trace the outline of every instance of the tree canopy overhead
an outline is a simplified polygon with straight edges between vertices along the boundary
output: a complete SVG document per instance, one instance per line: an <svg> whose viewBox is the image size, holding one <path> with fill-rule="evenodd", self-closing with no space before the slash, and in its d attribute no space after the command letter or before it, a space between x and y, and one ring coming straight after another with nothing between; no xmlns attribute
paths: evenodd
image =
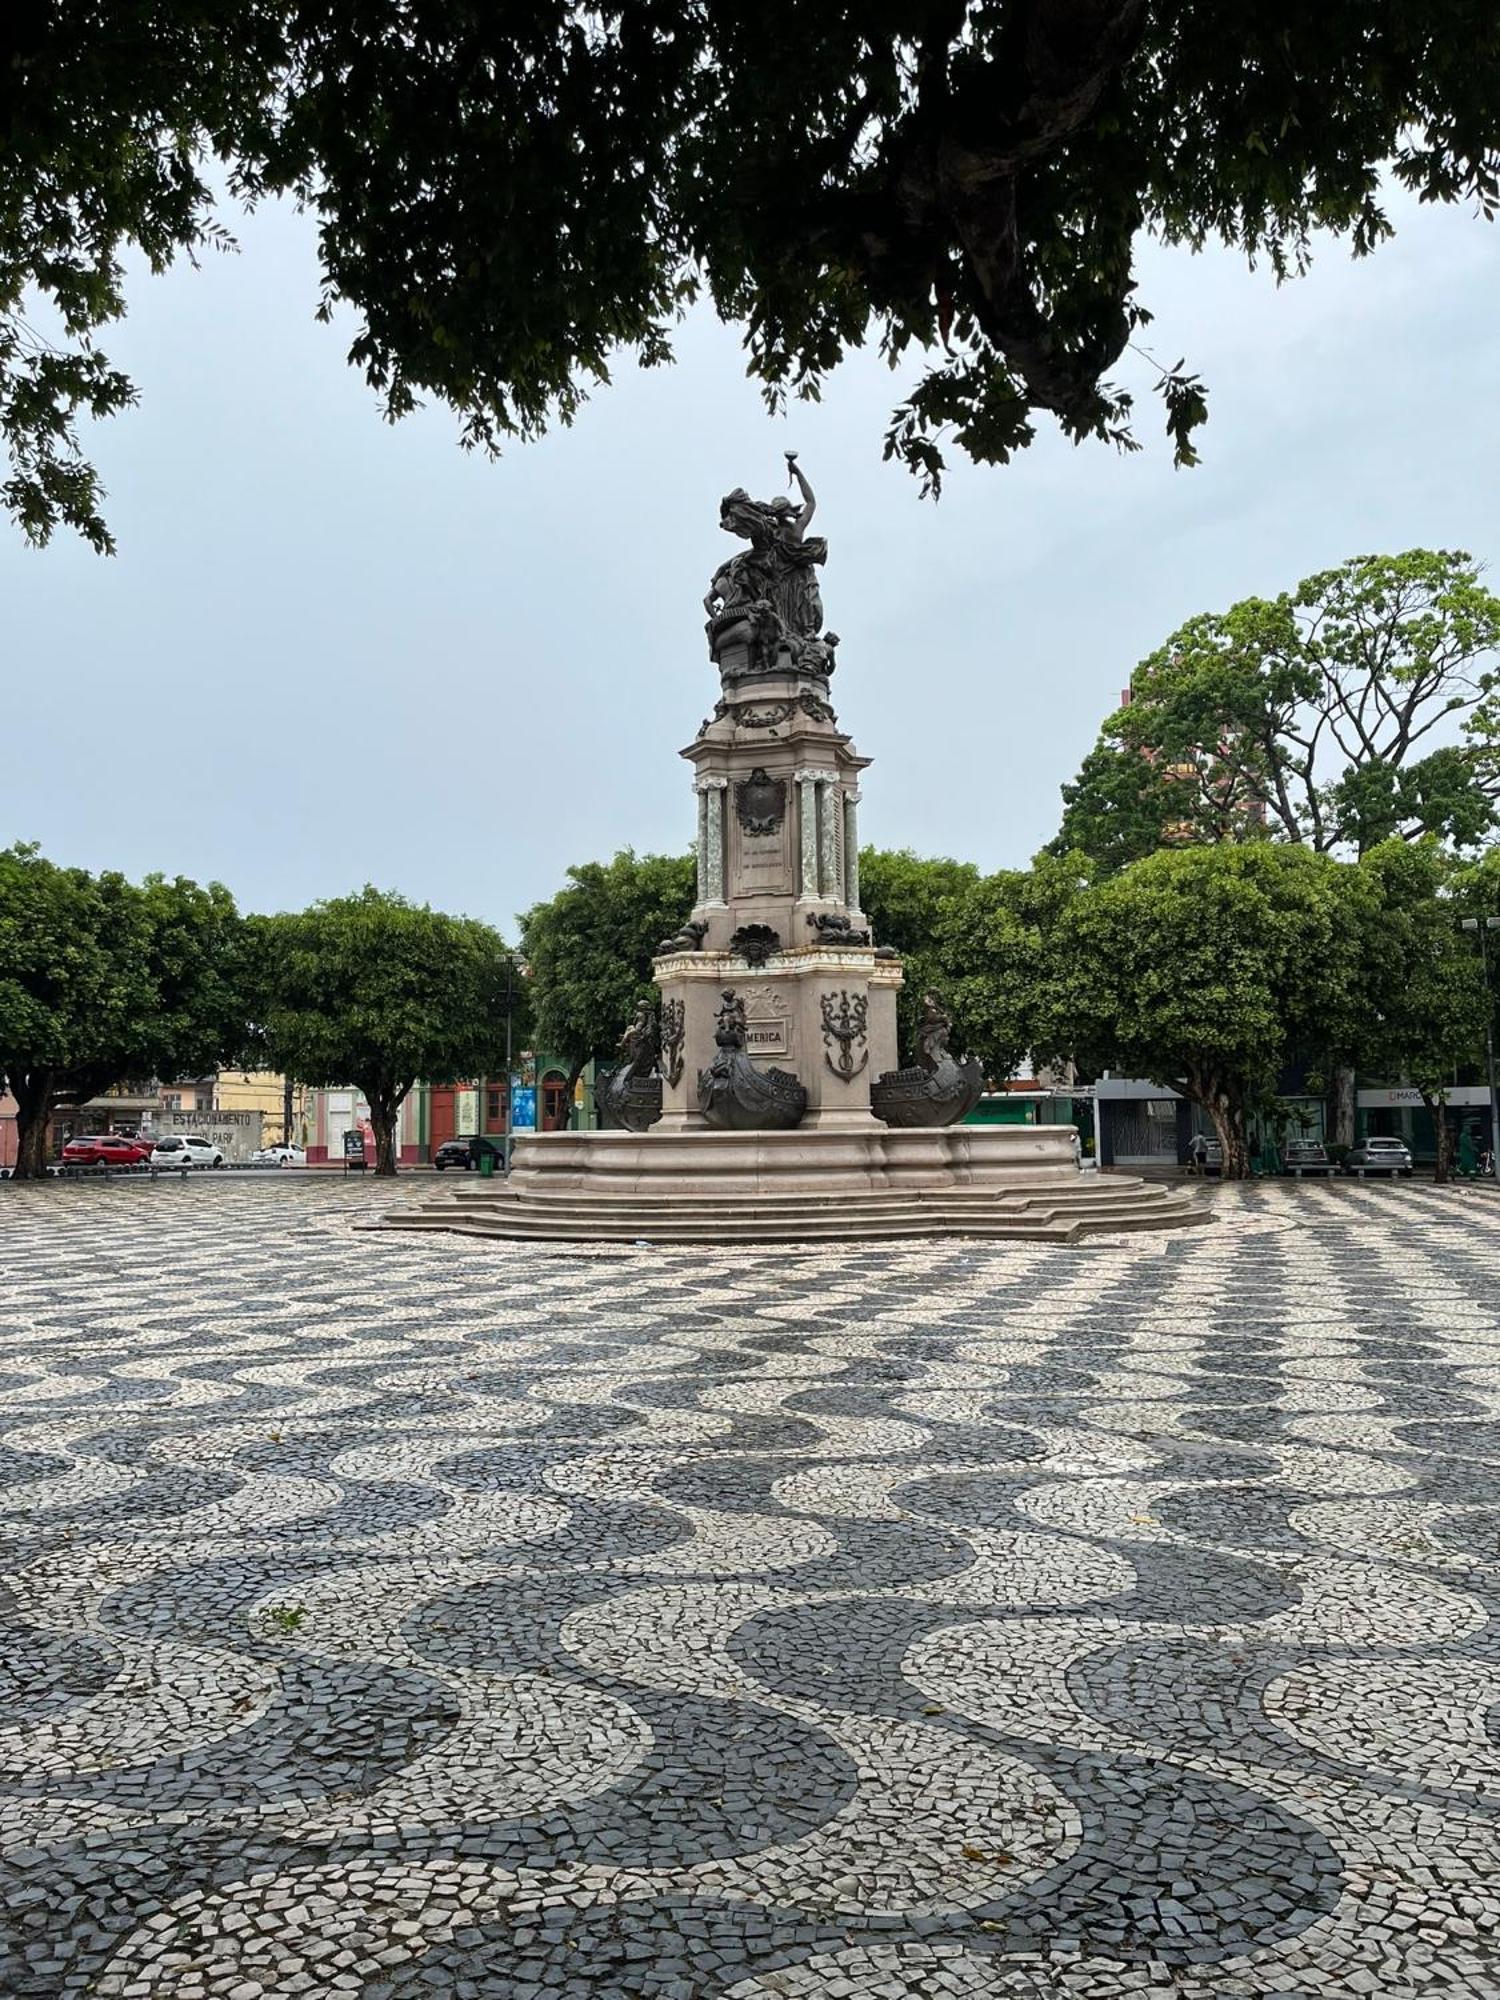
<svg viewBox="0 0 1500 2000"><path fill-rule="evenodd" d="M1144 231L1194 249L1215 238L1263 259L1278 276L1302 269L1319 228L1367 252L1389 235L1381 170L1426 200L1500 203L1500 14L1471 0L1271 0L1250 9L1222 0L874 0L808 0L772 11L705 0L547 0L489 9L458 0L376 0L355 10L271 0L211 11L190 0L53 0L0 30L0 422L13 462L3 501L36 541L64 523L108 547L97 480L73 432L76 413L119 410L135 391L91 343L122 307L120 253L134 245L157 267L214 239L216 152L240 196L290 191L318 217L326 312L346 301L361 319L350 353L394 417L433 395L459 412L466 441L486 447L568 420L622 349L651 364L667 358L674 318L699 292L746 330L750 367L770 398L811 395L847 349L873 339L894 361L920 354L929 364L892 420L886 447L936 485L946 440L981 462L1004 462L1049 413L1068 436L1134 445L1127 348L1140 343L1151 309L1135 290L1134 247ZM1190 462L1207 400L1190 368L1148 360L1179 462Z"/></svg>

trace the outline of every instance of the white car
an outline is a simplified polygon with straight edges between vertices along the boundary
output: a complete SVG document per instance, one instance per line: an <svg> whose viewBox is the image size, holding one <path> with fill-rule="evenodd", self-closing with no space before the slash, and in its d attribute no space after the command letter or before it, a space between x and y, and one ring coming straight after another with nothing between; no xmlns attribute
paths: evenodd
<svg viewBox="0 0 1500 2000"><path fill-rule="evenodd" d="M257 1166L302 1166L306 1164L306 1155L303 1148L286 1144L274 1144L258 1150L250 1156L250 1164Z"/></svg>
<svg viewBox="0 0 1500 2000"><path fill-rule="evenodd" d="M1410 1151L1401 1139L1387 1136L1370 1136L1351 1149L1345 1163L1346 1174L1358 1177L1377 1172L1408 1176L1412 1175L1413 1163Z"/></svg>
<svg viewBox="0 0 1500 2000"><path fill-rule="evenodd" d="M165 1134L155 1140L149 1161L153 1167L179 1169L186 1167L222 1168L225 1164L225 1156L221 1148L211 1140L198 1134Z"/></svg>

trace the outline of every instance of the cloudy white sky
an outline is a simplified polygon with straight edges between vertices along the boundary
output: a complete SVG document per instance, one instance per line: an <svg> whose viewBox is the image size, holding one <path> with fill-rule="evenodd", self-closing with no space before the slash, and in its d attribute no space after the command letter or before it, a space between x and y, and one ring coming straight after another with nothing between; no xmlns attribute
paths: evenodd
<svg viewBox="0 0 1500 2000"><path fill-rule="evenodd" d="M902 385L870 354L847 363L818 404L773 422L745 377L736 334L703 316L683 328L676 368L642 374L628 363L571 428L492 464L459 451L453 417L435 407L392 429L342 355L348 331L317 326L313 229L288 208L268 209L240 225L241 253L133 285L130 318L105 344L143 390L142 406L92 432L120 550L110 561L63 537L39 554L0 530L7 773L0 840L35 839L58 861L223 879L246 908L287 908L371 882L505 926L579 860L687 847L693 819L681 747L716 694L702 639L700 597L727 546L715 523L725 489L780 490L784 449L800 450L830 545L823 600L843 642L834 690L841 721L874 764L865 782L864 837L995 866L1023 863L1056 829L1059 795L1138 659L1190 614L1279 589L1348 555L1428 544L1500 558L1500 401L1495 392L1500 237L1466 213L1397 204L1398 240L1362 264L1328 247L1308 280L1281 290L1231 257L1145 250L1140 269L1156 353L1200 370L1212 393L1201 468L1174 473L1144 365L1136 376L1145 452L1128 458L1047 435L1012 468L955 467L940 504L922 503L910 475L880 462L881 430Z"/></svg>

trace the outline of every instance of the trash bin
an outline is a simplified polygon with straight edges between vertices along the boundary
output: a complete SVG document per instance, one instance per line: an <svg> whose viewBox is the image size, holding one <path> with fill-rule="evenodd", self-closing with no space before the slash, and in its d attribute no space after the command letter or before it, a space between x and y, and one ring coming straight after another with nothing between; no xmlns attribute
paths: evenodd
<svg viewBox="0 0 1500 2000"><path fill-rule="evenodd" d="M479 1171L482 1177L492 1177L495 1165L495 1156L493 1150L487 1147L481 1151L479 1159Z"/></svg>

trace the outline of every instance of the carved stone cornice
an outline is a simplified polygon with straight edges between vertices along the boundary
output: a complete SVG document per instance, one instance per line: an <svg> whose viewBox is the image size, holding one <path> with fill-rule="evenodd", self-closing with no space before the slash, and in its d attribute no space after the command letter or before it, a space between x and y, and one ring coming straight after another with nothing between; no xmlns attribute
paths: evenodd
<svg viewBox="0 0 1500 2000"><path fill-rule="evenodd" d="M822 974L836 978L843 986L865 977L871 985L899 987L903 982L899 961L878 959L870 948L786 947L777 953L773 965L748 969L739 953L721 951L677 952L658 956L652 961L656 982L713 981L723 985L729 977L742 987L761 980L801 979Z"/></svg>

